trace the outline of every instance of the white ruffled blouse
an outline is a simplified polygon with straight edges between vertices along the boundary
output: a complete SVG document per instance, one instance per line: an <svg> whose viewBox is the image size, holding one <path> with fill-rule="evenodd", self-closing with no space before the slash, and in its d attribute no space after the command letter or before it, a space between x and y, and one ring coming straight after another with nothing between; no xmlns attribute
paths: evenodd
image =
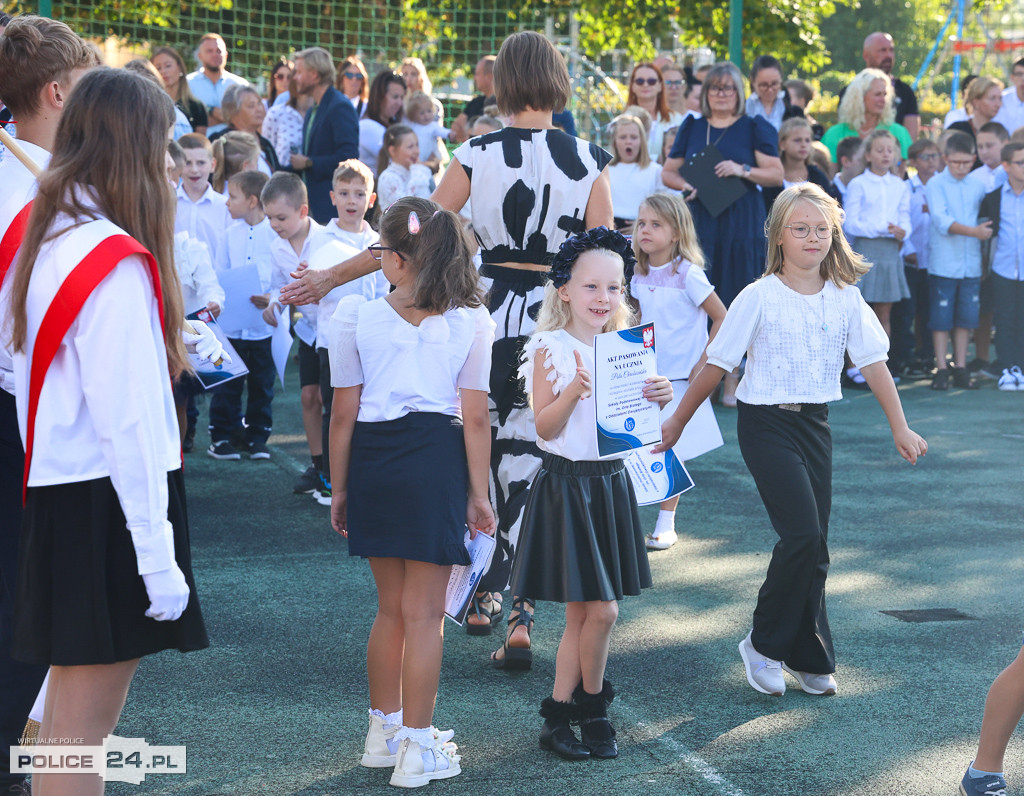
<svg viewBox="0 0 1024 796"><path fill-rule="evenodd" d="M551 369L546 378L552 385L552 392L557 396L575 379L577 367L574 352L579 352L583 363L593 375L595 364L594 348L583 343L564 330L557 330L537 333L531 336L525 347L519 376L524 379L527 393L533 395L534 361L539 351L545 351L544 367ZM541 450L575 461L594 461L599 459L597 440L595 399L592 395L579 401L560 433L550 440L538 438L537 443Z"/></svg>
<svg viewBox="0 0 1024 796"><path fill-rule="evenodd" d="M488 391L492 348L495 326L485 307L452 309L440 315L427 316L417 327L402 318L383 297L369 302L360 294L342 297L330 322L329 347L332 386L338 388L362 385L358 422L380 422L397 419L411 412L430 412L461 416L458 393L460 389Z"/></svg>

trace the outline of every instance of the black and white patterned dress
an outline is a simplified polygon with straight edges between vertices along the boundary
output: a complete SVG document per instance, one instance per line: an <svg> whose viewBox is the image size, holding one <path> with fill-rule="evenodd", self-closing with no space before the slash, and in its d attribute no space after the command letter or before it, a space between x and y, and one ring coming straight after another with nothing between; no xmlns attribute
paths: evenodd
<svg viewBox="0 0 1024 796"><path fill-rule="evenodd" d="M498 527L499 548L480 587L490 591L504 590L508 582L528 489L540 466L534 417L517 372L525 342L534 329L548 275L544 272L509 267L503 263L547 264L568 236L586 230L585 215L593 184L612 158L600 147L557 130L543 130L510 127L466 141L452 156L464 169L471 183L469 209L482 256L481 276L489 291L488 308L496 325L490 384L490 403L492 430L491 477Z"/></svg>

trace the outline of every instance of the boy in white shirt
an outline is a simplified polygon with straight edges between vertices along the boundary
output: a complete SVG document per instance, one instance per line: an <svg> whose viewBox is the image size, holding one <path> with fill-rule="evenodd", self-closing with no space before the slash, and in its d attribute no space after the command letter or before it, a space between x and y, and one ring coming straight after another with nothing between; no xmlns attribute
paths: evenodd
<svg viewBox="0 0 1024 796"><path fill-rule="evenodd" d="M270 244L272 271L270 306L263 313L268 320L275 319L281 305L277 300L280 288L292 280L292 274L307 268L312 255L326 240L323 227L310 218L306 186L297 175L282 171L274 174L263 189L262 202L270 225L277 237ZM329 479L323 475L327 470L324 458L319 358L316 351L317 304L296 307L299 314L292 330L299 339L299 359L300 395L304 428L313 464L294 486L295 493L312 493L319 503L330 506L331 500Z"/></svg>
<svg viewBox="0 0 1024 796"><path fill-rule="evenodd" d="M224 329L249 371L248 376L225 382L212 393L210 405L210 425L211 445L207 454L216 459L240 459L237 444L254 459L270 459L267 443L272 427L273 384L276 372L272 355L272 327L263 320L245 329ZM257 171L244 171L232 176L228 182L227 210L235 221L228 228L217 251L216 268L220 272L255 265L259 276L261 293L247 297L233 296L234 301L249 301L257 308L264 309L268 306L272 272L270 251L274 236L261 204L260 194L267 181L267 176ZM248 393L244 417L242 411L242 393L248 383Z"/></svg>
<svg viewBox="0 0 1024 796"><path fill-rule="evenodd" d="M178 201L175 225L175 232L188 231L191 238L197 238L205 243L212 254L217 251L225 231L232 221L226 206L226 198L214 191L209 181L215 167L212 146L205 136L193 133L182 136L177 143L184 149L185 159L181 183L177 188Z"/></svg>
<svg viewBox="0 0 1024 796"><path fill-rule="evenodd" d="M331 200L339 216L323 228L325 242L334 241L335 256L321 258L309 267L329 267L356 255L379 241L380 236L364 218L376 199L373 175L367 166L357 159L350 159L340 163L332 178ZM380 269L332 290L320 300L317 310L316 348L319 364L319 387L322 406L322 450L329 450L329 432L334 390L332 386L328 342L330 320L343 296L354 294L361 295L370 300L388 295L390 285ZM329 461L324 456L321 474L326 481L330 482Z"/></svg>
<svg viewBox="0 0 1024 796"><path fill-rule="evenodd" d="M840 141L836 148L836 161L840 169L833 178L833 183L840 196L840 203L844 203L850 181L864 172L865 165L863 158L863 142L858 138L851 136Z"/></svg>

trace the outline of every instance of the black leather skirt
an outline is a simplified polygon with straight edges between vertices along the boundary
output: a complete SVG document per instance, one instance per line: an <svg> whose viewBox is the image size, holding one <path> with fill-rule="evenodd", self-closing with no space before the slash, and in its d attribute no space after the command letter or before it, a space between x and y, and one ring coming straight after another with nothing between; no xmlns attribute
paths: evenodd
<svg viewBox="0 0 1024 796"><path fill-rule="evenodd" d="M621 600L625 595L637 595L652 582L634 491L622 461L572 461L546 452L540 471L531 485L511 579L512 593L542 600L569 602Z"/></svg>

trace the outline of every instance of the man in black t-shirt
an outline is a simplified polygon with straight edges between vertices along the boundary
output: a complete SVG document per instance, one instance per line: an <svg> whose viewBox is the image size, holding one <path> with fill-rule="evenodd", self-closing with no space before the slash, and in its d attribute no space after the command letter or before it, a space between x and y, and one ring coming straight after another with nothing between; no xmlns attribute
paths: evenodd
<svg viewBox="0 0 1024 796"><path fill-rule="evenodd" d="M489 98L493 104L493 71L496 55L487 55L480 59L476 66L474 74L474 80L477 91L482 92L466 104L462 112L453 120L451 128L456 142L462 142L468 139L468 122L474 117L483 114Z"/></svg>
<svg viewBox="0 0 1024 796"><path fill-rule="evenodd" d="M895 59L894 42L889 33L875 32L865 38L862 53L866 67L879 69L888 75L892 82L895 94L894 102L896 111L895 121L905 127L910 134L912 139L916 140L919 132L920 119L916 95L911 87L891 74ZM839 93L840 101L845 93L845 88Z"/></svg>

